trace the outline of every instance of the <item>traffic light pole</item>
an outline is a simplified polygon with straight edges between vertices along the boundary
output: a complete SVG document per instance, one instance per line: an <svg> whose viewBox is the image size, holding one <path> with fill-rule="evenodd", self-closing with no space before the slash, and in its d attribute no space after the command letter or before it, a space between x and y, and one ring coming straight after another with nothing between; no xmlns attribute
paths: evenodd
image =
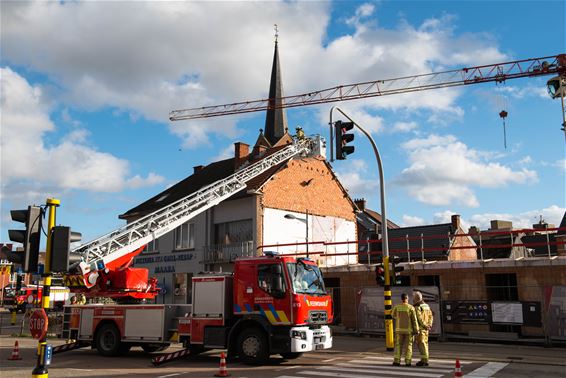
<svg viewBox="0 0 566 378"><path fill-rule="evenodd" d="M42 297L42 307L44 311L48 311L50 304L51 269L51 246L52 242L51 233L52 228L55 227L56 217L56 208L60 205L60 201L57 199L49 198L46 202L49 211L48 216L47 239L43 278L44 276L44 283ZM45 355L47 347L47 332L38 342L37 357L36 366L32 372L32 378L48 378L48 370L45 361Z"/></svg>
<svg viewBox="0 0 566 378"><path fill-rule="evenodd" d="M371 135L343 111L338 106L333 106L330 111L330 124L331 146L333 146L332 141L332 127L333 123L332 119L333 109L337 110L362 131L363 134L369 139L374 151L378 166L380 183L381 214L382 222L382 237L383 263L385 272L384 295L385 334L386 336L386 349L391 352L394 348L393 321L391 314L392 308L392 299L390 275L389 258L388 233L386 210L384 176L382 163L378 149ZM333 154L331 150L331 158L333 158Z"/></svg>

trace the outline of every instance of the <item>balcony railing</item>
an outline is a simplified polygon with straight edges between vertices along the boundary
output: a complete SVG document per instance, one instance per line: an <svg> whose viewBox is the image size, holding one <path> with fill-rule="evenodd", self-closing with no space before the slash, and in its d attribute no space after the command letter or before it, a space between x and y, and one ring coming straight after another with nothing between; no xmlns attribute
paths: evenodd
<svg viewBox="0 0 566 378"><path fill-rule="evenodd" d="M242 242L229 244L230 245L220 244L204 246L204 263L208 264L227 263L232 262L239 257L252 257L256 255L255 253L254 242L250 240Z"/></svg>

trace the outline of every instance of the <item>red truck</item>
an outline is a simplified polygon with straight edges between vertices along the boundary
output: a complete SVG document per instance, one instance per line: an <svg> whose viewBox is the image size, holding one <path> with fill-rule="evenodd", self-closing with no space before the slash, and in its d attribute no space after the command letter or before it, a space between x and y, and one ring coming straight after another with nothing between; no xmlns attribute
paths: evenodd
<svg viewBox="0 0 566 378"><path fill-rule="evenodd" d="M25 286L15 293L14 304L17 312L25 312L26 308L30 305L37 308L41 300L43 290L43 286ZM50 289L50 309L59 310L68 302L70 293L69 287L52 286Z"/></svg>
<svg viewBox="0 0 566 378"><path fill-rule="evenodd" d="M320 270L312 260L302 258L282 257L267 252L266 256L235 260L234 273L214 273L200 274L192 278L192 305L145 304L129 305L100 305L66 306L63 336L89 344L103 355L112 356L124 354L133 346L141 346L147 353L165 349L172 342L181 342L192 353L199 353L208 349L227 349L231 357L237 356L245 363L262 364L273 354L279 354L288 359L299 357L303 352L332 348L332 335L328 325L333 321L332 302L326 291Z"/></svg>

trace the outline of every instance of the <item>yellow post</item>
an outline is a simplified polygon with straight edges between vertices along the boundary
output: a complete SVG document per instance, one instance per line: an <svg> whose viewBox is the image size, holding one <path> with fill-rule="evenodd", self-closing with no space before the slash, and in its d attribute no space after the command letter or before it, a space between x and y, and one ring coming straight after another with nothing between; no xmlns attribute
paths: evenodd
<svg viewBox="0 0 566 378"><path fill-rule="evenodd" d="M392 296L390 282L390 277L389 256L383 256L383 262L385 275L384 292L384 306L385 324L386 346L386 351L394 351L394 345L393 320L391 315L392 309Z"/></svg>
<svg viewBox="0 0 566 378"><path fill-rule="evenodd" d="M42 295L42 307L46 312L49 308L50 304L51 268L51 229L55 226L56 218L56 208L60 205L60 201L57 199L50 198L46 200L46 205L49 209L48 217L47 238L43 278L44 276L44 283ZM44 357L47 344L47 334L43 338L38 341L37 360L36 366L32 372L32 378L48 378L48 371L47 367L44 363Z"/></svg>

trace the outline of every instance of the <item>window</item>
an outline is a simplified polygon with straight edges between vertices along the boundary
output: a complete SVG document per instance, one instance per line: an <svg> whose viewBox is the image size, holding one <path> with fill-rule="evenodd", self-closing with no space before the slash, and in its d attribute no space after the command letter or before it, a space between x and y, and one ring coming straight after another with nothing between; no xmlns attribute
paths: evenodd
<svg viewBox="0 0 566 378"><path fill-rule="evenodd" d="M245 220L230 222L215 224L215 244L226 245L253 240L252 220L250 219Z"/></svg>
<svg viewBox="0 0 566 378"><path fill-rule="evenodd" d="M264 264L258 266L258 284L259 288L265 291L269 294L275 297L279 297L285 292L285 288L283 275L281 265L277 264Z"/></svg>
<svg viewBox="0 0 566 378"><path fill-rule="evenodd" d="M194 245L195 223L185 223L175 229L175 249L179 250L180 249L194 249Z"/></svg>
<svg viewBox="0 0 566 378"><path fill-rule="evenodd" d="M158 253L159 249L159 244L158 239L154 239L147 244L144 250L144 253Z"/></svg>

